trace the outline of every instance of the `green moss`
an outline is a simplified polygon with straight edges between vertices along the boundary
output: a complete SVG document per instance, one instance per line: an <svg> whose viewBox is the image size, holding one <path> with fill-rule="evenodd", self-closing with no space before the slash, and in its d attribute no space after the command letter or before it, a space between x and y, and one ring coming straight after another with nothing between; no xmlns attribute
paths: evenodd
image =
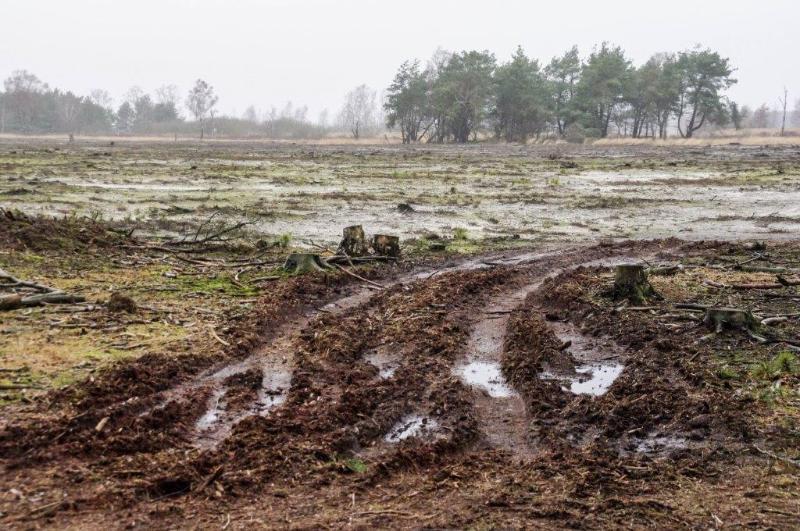
<svg viewBox="0 0 800 531"><path fill-rule="evenodd" d="M783 351L777 355L771 360L763 361L755 365L750 371L750 375L753 379L763 381L775 381L782 377L794 375L798 374L798 362L796 356L792 353L788 351Z"/></svg>
<svg viewBox="0 0 800 531"><path fill-rule="evenodd" d="M231 276L225 275L218 275L212 278L196 276L183 276L178 279L182 289L186 291L211 293L212 292L223 293L230 296L237 296L248 297L258 295L258 290L254 287L245 285L240 282L236 283Z"/></svg>

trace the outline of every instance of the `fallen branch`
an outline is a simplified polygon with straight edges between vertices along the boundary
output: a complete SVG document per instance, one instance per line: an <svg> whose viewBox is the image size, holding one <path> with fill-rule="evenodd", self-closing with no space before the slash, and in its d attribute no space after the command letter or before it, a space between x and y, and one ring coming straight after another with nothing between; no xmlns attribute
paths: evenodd
<svg viewBox="0 0 800 531"><path fill-rule="evenodd" d="M747 290L756 289L779 289L784 287L784 285L777 283L764 283L742 284L724 284L706 279L704 283L709 286L721 289Z"/></svg>
<svg viewBox="0 0 800 531"><path fill-rule="evenodd" d="M796 467L800 467L800 461L795 460L790 458L778 455L774 453L761 448L756 445L753 445L753 448L759 452L771 458L791 465Z"/></svg>
<svg viewBox="0 0 800 531"><path fill-rule="evenodd" d="M766 318L761 321L761 325L766 326L771 326L788 321L788 317L782 316L777 316L775 317Z"/></svg>
<svg viewBox="0 0 800 531"><path fill-rule="evenodd" d="M355 278L371 285L379 289L385 289L385 287L375 282L365 278L339 265L334 263L333 266L339 269L345 273Z"/></svg>
<svg viewBox="0 0 800 531"><path fill-rule="evenodd" d="M229 348L230 344L218 336L214 329L212 325L208 324L208 329L213 338L223 345Z"/></svg>
<svg viewBox="0 0 800 531"><path fill-rule="evenodd" d="M776 277L779 284L783 286L796 286L800 285L800 279L788 279L781 275L777 275Z"/></svg>
<svg viewBox="0 0 800 531"><path fill-rule="evenodd" d="M51 292L23 297L17 294L0 297L0 311L4 311L15 310L20 308L40 306L48 304L72 304L85 302L85 297L77 295L72 295L61 292Z"/></svg>
<svg viewBox="0 0 800 531"><path fill-rule="evenodd" d="M705 311L711 306L705 305L694 303L677 303L673 305L676 309L680 309L700 311Z"/></svg>
<svg viewBox="0 0 800 531"><path fill-rule="evenodd" d="M58 291L54 288L29 281L24 281L13 276L4 270L0 268L0 280L5 280L9 283L3 283L0 287L26 287L47 293Z"/></svg>

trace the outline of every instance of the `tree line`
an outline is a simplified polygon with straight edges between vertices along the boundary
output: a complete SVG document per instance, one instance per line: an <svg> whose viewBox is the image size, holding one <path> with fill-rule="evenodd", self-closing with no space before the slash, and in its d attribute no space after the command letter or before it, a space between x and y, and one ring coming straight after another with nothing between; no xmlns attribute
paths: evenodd
<svg viewBox="0 0 800 531"><path fill-rule="evenodd" d="M403 141L464 142L474 139L479 131L488 129L501 139L518 143L545 134L563 137L606 137L612 135L666 138L672 125L682 137L689 138L708 124L726 125L736 118L735 105L725 97L725 91L736 82L730 60L713 51L699 48L680 52L656 54L643 65L635 66L621 47L603 43L584 60L575 46L543 67L519 47L509 62L499 63L489 51L440 52L423 69L418 60L403 62L388 90L385 105L387 124L400 130Z"/></svg>
<svg viewBox="0 0 800 531"><path fill-rule="evenodd" d="M274 107L268 115L258 116L253 106L249 107L240 118L220 115L217 110L218 97L213 86L199 78L183 99L175 85L162 85L152 95L135 86L126 93L118 106L113 106L111 97L106 90L94 90L87 97L53 88L28 71L20 70L12 73L4 82L0 97L0 133L44 134L53 133L78 134L161 134L199 135L201 139L209 133L234 136L268 136L278 138L305 138L321 136L328 126L311 123L306 117L307 107L294 109L290 102L279 113ZM182 109L188 114L189 121L182 116Z"/></svg>
<svg viewBox="0 0 800 531"><path fill-rule="evenodd" d="M0 133L149 134L256 136L279 138L314 138L336 131L356 137L375 135L387 129L399 132L403 142L463 143L487 136L511 142L525 142L532 138L562 138L572 141L613 136L663 139L672 134L691 139L698 131L709 127L760 128L800 126L800 100L787 120L787 90L781 99L782 113L765 105L752 110L729 99L725 93L736 81L730 60L709 49L696 48L676 53L660 53L636 67L621 47L603 43L583 59L576 46L543 66L519 47L508 62L499 62L489 51L436 52L424 66L417 60L403 62L382 98L364 84L347 93L340 111L330 125L326 109L315 123L307 118L308 107L293 107L290 101L280 112L273 107L267 115L250 106L241 117L224 116L217 111L218 95L209 83L199 78L183 98L175 85L163 85L151 95L134 86L116 107L106 90L94 90L87 97L53 88L25 70L13 72L5 81L0 96Z"/></svg>

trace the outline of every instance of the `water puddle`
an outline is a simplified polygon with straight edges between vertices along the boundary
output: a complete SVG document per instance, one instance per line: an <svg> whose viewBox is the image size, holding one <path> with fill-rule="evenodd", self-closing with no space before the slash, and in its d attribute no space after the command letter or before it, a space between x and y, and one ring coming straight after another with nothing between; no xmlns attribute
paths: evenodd
<svg viewBox="0 0 800 531"><path fill-rule="evenodd" d="M203 432L210 429L216 425L222 412L221 402L225 393L225 389L216 389L208 402L208 406L206 412L200 417L196 423L196 430L199 432Z"/></svg>
<svg viewBox="0 0 800 531"><path fill-rule="evenodd" d="M282 369L276 370L265 369L262 382L262 387L259 391L260 414L264 415L274 408L285 402L287 393L291 383L291 371Z"/></svg>
<svg viewBox="0 0 800 531"><path fill-rule="evenodd" d="M404 417L394 425L384 438L385 442L396 443L414 437L419 437L423 435L432 433L438 429L438 423L433 419L415 414L411 414Z"/></svg>
<svg viewBox="0 0 800 531"><path fill-rule="evenodd" d="M548 324L558 339L566 345L569 353L576 364L573 374L542 372L539 378L551 380L561 380L564 384L561 389L579 395L601 396L606 393L611 386L624 370L625 365L619 361L625 358L624 349L608 338L586 335L574 324L567 322L552 322Z"/></svg>
<svg viewBox="0 0 800 531"><path fill-rule="evenodd" d="M515 395L515 393L508 385L502 374L499 362L477 361L472 362L454 369L454 373L462 379L467 384L483 389L493 398L507 398Z"/></svg>
<svg viewBox="0 0 800 531"><path fill-rule="evenodd" d="M569 391L574 394L585 394L593 396L600 396L605 394L624 369L624 365L617 363L610 363L608 364L599 364L582 366L576 367L575 372L579 374L576 378L571 378L570 386L562 388Z"/></svg>
<svg viewBox="0 0 800 531"><path fill-rule="evenodd" d="M686 449L689 446L687 438L676 436L657 436L653 435L639 441L636 446L636 451L640 453L653 454Z"/></svg>
<svg viewBox="0 0 800 531"><path fill-rule="evenodd" d="M398 362L395 356L393 356L381 351L377 351L365 356L365 360L369 363L378 368L379 372L379 377L382 379L387 379L393 377L398 367Z"/></svg>

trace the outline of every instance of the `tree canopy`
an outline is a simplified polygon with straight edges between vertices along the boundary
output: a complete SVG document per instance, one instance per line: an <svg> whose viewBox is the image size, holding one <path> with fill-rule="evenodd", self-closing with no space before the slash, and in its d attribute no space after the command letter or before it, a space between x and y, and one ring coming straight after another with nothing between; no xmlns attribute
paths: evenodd
<svg viewBox="0 0 800 531"><path fill-rule="evenodd" d="M475 139L478 130L492 130L497 138L519 142L544 134L560 137L605 137L611 135L666 138L672 126L682 136L689 137L707 124L726 125L732 106L723 93L735 82L728 60L709 50L694 49L676 54L658 53L641 66L634 66L621 47L602 42L583 61L576 46L550 61L544 70L519 47L508 62L499 64L489 52L467 51L450 54L439 50L425 71L420 71L418 60L403 63L388 90L384 105L388 127L398 127L404 142L466 142Z"/></svg>

